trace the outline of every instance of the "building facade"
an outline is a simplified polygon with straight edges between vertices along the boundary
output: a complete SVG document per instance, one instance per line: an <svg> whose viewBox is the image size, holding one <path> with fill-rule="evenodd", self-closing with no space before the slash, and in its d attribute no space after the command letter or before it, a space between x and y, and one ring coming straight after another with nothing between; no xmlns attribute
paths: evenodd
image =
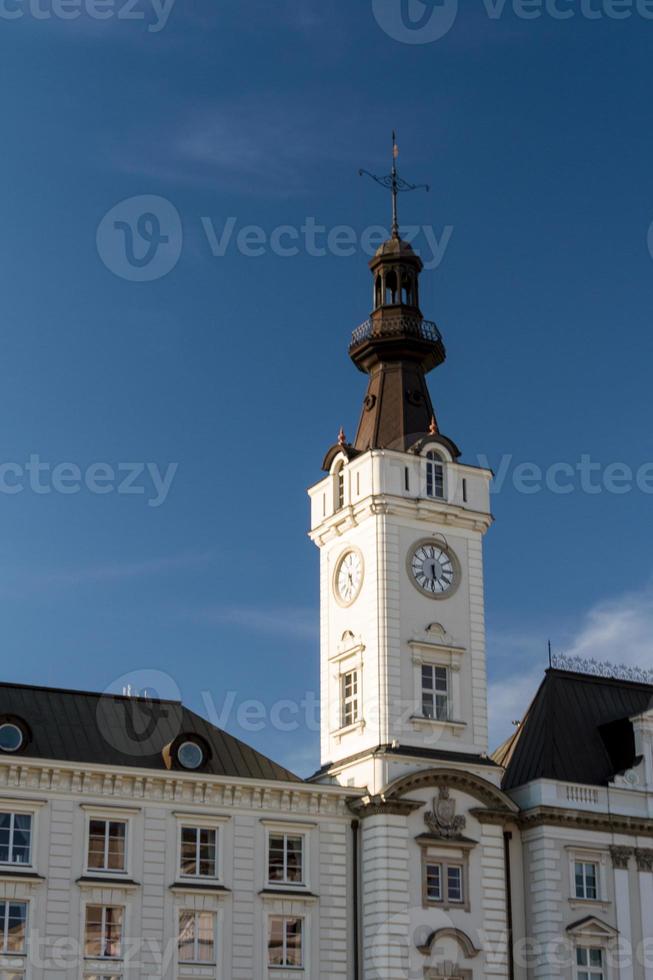
<svg viewBox="0 0 653 980"><path fill-rule="evenodd" d="M425 377L447 357L442 336L420 311L420 257L400 237L396 226L371 263L374 304L370 318L354 332L349 354L368 382L354 442L342 434L325 456L323 478L311 490L311 537L320 555L322 729L320 770L308 781L299 778L175 702L0 684L0 970L3 980L291 980L653 980L653 687L649 676L604 669L594 663L554 662L513 737L491 755L488 743L483 540L490 527L490 472L464 463L455 441L440 430Z"/></svg>

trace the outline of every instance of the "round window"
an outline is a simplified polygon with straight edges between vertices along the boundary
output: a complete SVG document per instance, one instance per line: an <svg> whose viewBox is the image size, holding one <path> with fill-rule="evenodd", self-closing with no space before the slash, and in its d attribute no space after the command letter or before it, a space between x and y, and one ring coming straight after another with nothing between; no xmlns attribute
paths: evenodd
<svg viewBox="0 0 653 980"><path fill-rule="evenodd" d="M16 724L10 723L4 723L0 725L0 751L9 752L16 752L22 747L25 737L23 731Z"/></svg>
<svg viewBox="0 0 653 980"><path fill-rule="evenodd" d="M187 741L181 744L178 750L178 760L183 768L191 770L196 770L204 763L204 752L201 746L195 742Z"/></svg>

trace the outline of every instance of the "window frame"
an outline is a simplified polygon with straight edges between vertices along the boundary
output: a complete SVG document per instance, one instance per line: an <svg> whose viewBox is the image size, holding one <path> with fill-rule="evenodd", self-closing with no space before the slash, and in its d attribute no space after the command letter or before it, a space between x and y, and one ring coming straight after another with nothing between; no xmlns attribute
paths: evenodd
<svg viewBox="0 0 653 980"><path fill-rule="evenodd" d="M425 495L427 499L447 501L447 487L446 470L447 460L439 448L430 447L424 452L424 457L426 466L425 473ZM434 492L439 485L441 488L441 493Z"/></svg>
<svg viewBox="0 0 653 980"><path fill-rule="evenodd" d="M471 912L470 875L470 852L474 845L456 841L450 848L430 840L420 841L422 845L422 904L425 909L435 908L447 911L456 909L467 912ZM429 868L438 867L440 880L440 899L429 897ZM449 882L449 872L454 869L459 870L461 896L460 900L451 897Z"/></svg>
<svg viewBox="0 0 653 980"><path fill-rule="evenodd" d="M128 877L130 865L130 840L132 828L130 817L122 813L110 814L98 811L86 812L84 874L93 877L119 878ZM102 868L97 868L90 865L91 822L105 822L105 860L108 854L109 835L106 829L113 823L125 825L124 848L124 865L122 869Z"/></svg>
<svg viewBox="0 0 653 980"><path fill-rule="evenodd" d="M419 707L420 717L429 721L447 723L453 721L453 698L451 670L447 665L435 662L424 663L420 665L419 679L420 683L420 702ZM443 671L446 685L446 714L443 718L437 714L437 698L442 696L442 692L437 689L437 671ZM428 715L425 710L425 699L429 691L432 696L434 714ZM433 687L429 689L425 688L424 680L426 671L430 672L433 683Z"/></svg>
<svg viewBox="0 0 653 980"><path fill-rule="evenodd" d="M362 715L361 710L361 673L358 666L354 666L347 670L343 670L339 677L340 687L340 729L351 728L360 724ZM346 695L348 678L354 678L353 694ZM350 707L352 710L352 717L348 719L347 712Z"/></svg>
<svg viewBox="0 0 653 980"><path fill-rule="evenodd" d="M265 871L266 888L282 890L306 890L308 886L308 836L305 830L285 825L278 828L270 827L266 828ZM301 881L287 881L288 861L287 838L298 838L302 840L301 861ZM270 863L271 841L272 837L284 839L284 880L270 879Z"/></svg>
<svg viewBox="0 0 653 980"><path fill-rule="evenodd" d="M218 824L183 818L178 820L177 835L177 874L180 881L191 881L217 883L222 880L221 869L221 826ZM183 830L195 830L197 835L203 831L215 834L214 857L214 872L211 876L202 874L197 870L200 860L199 854L201 845L196 837L196 851L195 862L196 872L192 874L183 871L182 865L183 853Z"/></svg>
<svg viewBox="0 0 653 980"><path fill-rule="evenodd" d="M5 905L4 920L4 927L0 935L0 957L6 958L17 957L26 957L28 946L28 934L30 918L30 902L24 898L3 898L0 899L0 905ZM12 951L7 948L7 942L9 935L9 906L23 906L25 910L23 941L22 948L16 951Z"/></svg>
<svg viewBox="0 0 653 980"><path fill-rule="evenodd" d="M598 862L581 857L574 857L574 890L573 899L581 901L602 902L601 887L601 881L600 866ZM593 868L594 885L595 895L588 895L588 876L586 872L588 868ZM580 874L582 881L582 893L579 895L579 868L581 869Z"/></svg>
<svg viewBox="0 0 653 980"><path fill-rule="evenodd" d="M204 967L211 966L216 966L218 962L218 912L213 909L201 909L185 906L176 909L177 921L177 961L180 966ZM191 959L181 958L180 953L181 929L181 918L184 914L193 916L197 922L198 917L209 916L212 921L212 958L205 960L198 958ZM197 954L200 942L196 924L194 931L193 942L193 953Z"/></svg>
<svg viewBox="0 0 653 980"><path fill-rule="evenodd" d="M8 844L9 860L5 861L0 861L0 869L14 869L18 868L26 870L33 870L35 866L34 857L36 834L36 814L32 811L17 808L0 808L0 815L9 815L10 819L9 839ZM30 817L29 845L29 862L20 862L11 860L11 854L15 829L14 823L17 816Z"/></svg>
<svg viewBox="0 0 653 980"><path fill-rule="evenodd" d="M266 963L268 971L305 971L307 962L307 916L299 914L286 914L278 912L271 912L267 915L266 942ZM300 923L300 942L299 946L300 964L287 964L287 937L286 925L291 921L296 921ZM270 962L272 924L275 919L283 923L283 956L284 962L280 964L274 964Z"/></svg>
<svg viewBox="0 0 653 980"><path fill-rule="evenodd" d="M604 946L581 942L576 945L576 961L574 965L574 980L608 980L607 961L606 950ZM589 961L591 953L598 952L601 956L601 964L600 969L591 966ZM579 957L582 952L588 953L588 961L587 966L578 962Z"/></svg>
<svg viewBox="0 0 653 980"><path fill-rule="evenodd" d="M100 903L89 901L83 905L83 957L85 961L120 963L124 960L125 933L127 914L127 909L124 904ZM103 949L106 944L106 912L110 909L116 909L121 912L120 933L118 944L119 951L117 955L110 956L103 953L97 955L87 952L88 939L87 934L89 909L101 909L101 922L100 945Z"/></svg>

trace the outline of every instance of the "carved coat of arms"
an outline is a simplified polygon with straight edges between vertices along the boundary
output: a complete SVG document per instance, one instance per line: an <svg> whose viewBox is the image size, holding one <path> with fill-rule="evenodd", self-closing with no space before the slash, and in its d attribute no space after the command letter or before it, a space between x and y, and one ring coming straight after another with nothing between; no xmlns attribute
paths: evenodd
<svg viewBox="0 0 653 980"><path fill-rule="evenodd" d="M439 789L439 796L433 800L433 809L425 814L425 821L429 829L434 835L449 839L460 837L466 825L466 818L462 815L456 815L456 801L450 797L450 788L442 785Z"/></svg>

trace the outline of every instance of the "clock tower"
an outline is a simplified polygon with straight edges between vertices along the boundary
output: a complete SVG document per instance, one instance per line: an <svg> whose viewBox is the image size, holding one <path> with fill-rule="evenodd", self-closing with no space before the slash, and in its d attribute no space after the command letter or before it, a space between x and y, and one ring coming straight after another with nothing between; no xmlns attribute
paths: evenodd
<svg viewBox="0 0 653 980"><path fill-rule="evenodd" d="M354 364L369 379L355 440L349 443L343 432L324 460L325 477L309 491L312 504L311 538L320 549L321 605L322 777L377 791L410 768L444 758L484 759L488 748L482 540L492 521L489 509L489 471L461 463L457 444L440 430L425 376L445 362L446 353L439 327L424 318L420 303L420 276L424 266L410 245L401 239L395 217L392 234L370 262L373 284L373 308L369 319L354 331L348 352Z"/></svg>

